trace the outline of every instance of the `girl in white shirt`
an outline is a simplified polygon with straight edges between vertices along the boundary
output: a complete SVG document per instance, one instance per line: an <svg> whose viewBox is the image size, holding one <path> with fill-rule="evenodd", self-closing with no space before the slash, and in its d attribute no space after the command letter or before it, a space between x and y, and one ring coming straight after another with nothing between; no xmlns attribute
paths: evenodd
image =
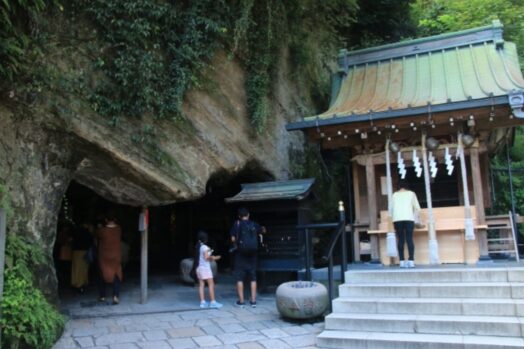
<svg viewBox="0 0 524 349"><path fill-rule="evenodd" d="M415 216L420 212L420 206L415 193L409 189L409 183L405 180L401 179L398 184L399 189L393 194L392 201L392 216L395 229L398 239L398 249L401 268L412 268L415 266L414 261L414 248L413 235L415 220ZM409 256L407 261L404 260L404 246L406 241L407 243Z"/></svg>
<svg viewBox="0 0 524 349"><path fill-rule="evenodd" d="M203 231L198 231L198 240L196 246L198 258L198 266L196 269L196 273L199 280L199 287L200 307L203 308L209 307L210 308L218 308L223 307L221 303L216 302L214 290L214 281L210 263L211 260L218 261L222 256L212 256L213 250L207 246L208 237L207 233ZM206 303L204 292L205 282L207 282L209 292L210 302Z"/></svg>

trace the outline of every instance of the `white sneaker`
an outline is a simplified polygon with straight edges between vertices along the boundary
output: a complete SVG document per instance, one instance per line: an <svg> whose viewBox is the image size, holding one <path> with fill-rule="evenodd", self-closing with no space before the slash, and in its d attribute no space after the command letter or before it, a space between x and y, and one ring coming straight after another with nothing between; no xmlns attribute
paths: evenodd
<svg viewBox="0 0 524 349"><path fill-rule="evenodd" d="M206 301L202 301L200 304L200 308L208 308L209 306L209 305Z"/></svg>
<svg viewBox="0 0 524 349"><path fill-rule="evenodd" d="M410 268L414 268L415 266L414 262L413 260L409 260L408 262L407 260L407 267Z"/></svg>
<svg viewBox="0 0 524 349"><path fill-rule="evenodd" d="M223 305L221 303L214 301L213 301L209 303L209 308L215 308L217 309L222 307Z"/></svg>
<svg viewBox="0 0 524 349"><path fill-rule="evenodd" d="M407 267L406 262L407 261L400 261L400 266L399 264L400 268L406 268Z"/></svg>

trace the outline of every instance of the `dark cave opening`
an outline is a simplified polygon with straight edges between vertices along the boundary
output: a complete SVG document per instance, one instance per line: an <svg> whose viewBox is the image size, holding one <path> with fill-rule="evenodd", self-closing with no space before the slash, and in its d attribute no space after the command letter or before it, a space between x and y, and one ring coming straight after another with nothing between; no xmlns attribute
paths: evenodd
<svg viewBox="0 0 524 349"><path fill-rule="evenodd" d="M228 238L231 225L237 217L236 207L226 204L224 199L235 195L240 191L242 183L260 182L274 180L271 175L256 165L249 165L235 174L224 171L218 172L211 176L207 182L205 195L197 199L160 206L149 207L148 274L152 276L157 275L167 275L175 280L179 272L179 266L181 259L192 257L198 230L205 230L209 236L209 243L222 258L218 263L219 270L226 271L232 267L228 251L229 247ZM96 225L100 223L104 213L111 209L116 213L118 223L122 229L122 260L124 276L123 289L127 280L132 279L137 280L140 276L141 234L138 229L138 221L141 208L114 203L102 197L87 187L73 180L64 196L58 220L56 240L53 255L57 274L60 297L75 295L71 283L71 259L64 251L63 244L71 246L71 236L63 233L72 233L83 223L88 223L93 227L92 233L96 232ZM98 275L98 266L94 263L89 266L89 283L86 288L95 292Z"/></svg>

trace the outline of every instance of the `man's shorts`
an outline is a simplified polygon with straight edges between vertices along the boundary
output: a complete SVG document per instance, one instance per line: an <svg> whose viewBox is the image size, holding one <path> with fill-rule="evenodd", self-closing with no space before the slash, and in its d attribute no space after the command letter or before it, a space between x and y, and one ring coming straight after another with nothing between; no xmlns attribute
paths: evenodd
<svg viewBox="0 0 524 349"><path fill-rule="evenodd" d="M249 277L250 281L256 281L257 254L249 255L245 255L237 251L235 254L235 259L234 272L236 281L244 281L245 277Z"/></svg>

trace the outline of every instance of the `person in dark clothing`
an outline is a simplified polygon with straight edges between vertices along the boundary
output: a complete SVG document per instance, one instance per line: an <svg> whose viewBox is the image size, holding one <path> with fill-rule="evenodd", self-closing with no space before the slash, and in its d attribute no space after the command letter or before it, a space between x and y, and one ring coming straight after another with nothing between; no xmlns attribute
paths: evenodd
<svg viewBox="0 0 524 349"><path fill-rule="evenodd" d="M256 278L257 256L256 246L261 239L264 232L265 234L265 228L261 226L257 223L249 219L249 211L245 208L239 208L238 213L239 219L235 221L230 231L230 238L232 243L235 247L234 268L238 298L236 305L243 307L245 303L244 300L244 286L243 281L247 276L250 280L250 292L251 290L250 305L256 308L256 301L257 283ZM255 234L256 243L254 248L247 249L242 247L242 236L245 232L251 232Z"/></svg>

